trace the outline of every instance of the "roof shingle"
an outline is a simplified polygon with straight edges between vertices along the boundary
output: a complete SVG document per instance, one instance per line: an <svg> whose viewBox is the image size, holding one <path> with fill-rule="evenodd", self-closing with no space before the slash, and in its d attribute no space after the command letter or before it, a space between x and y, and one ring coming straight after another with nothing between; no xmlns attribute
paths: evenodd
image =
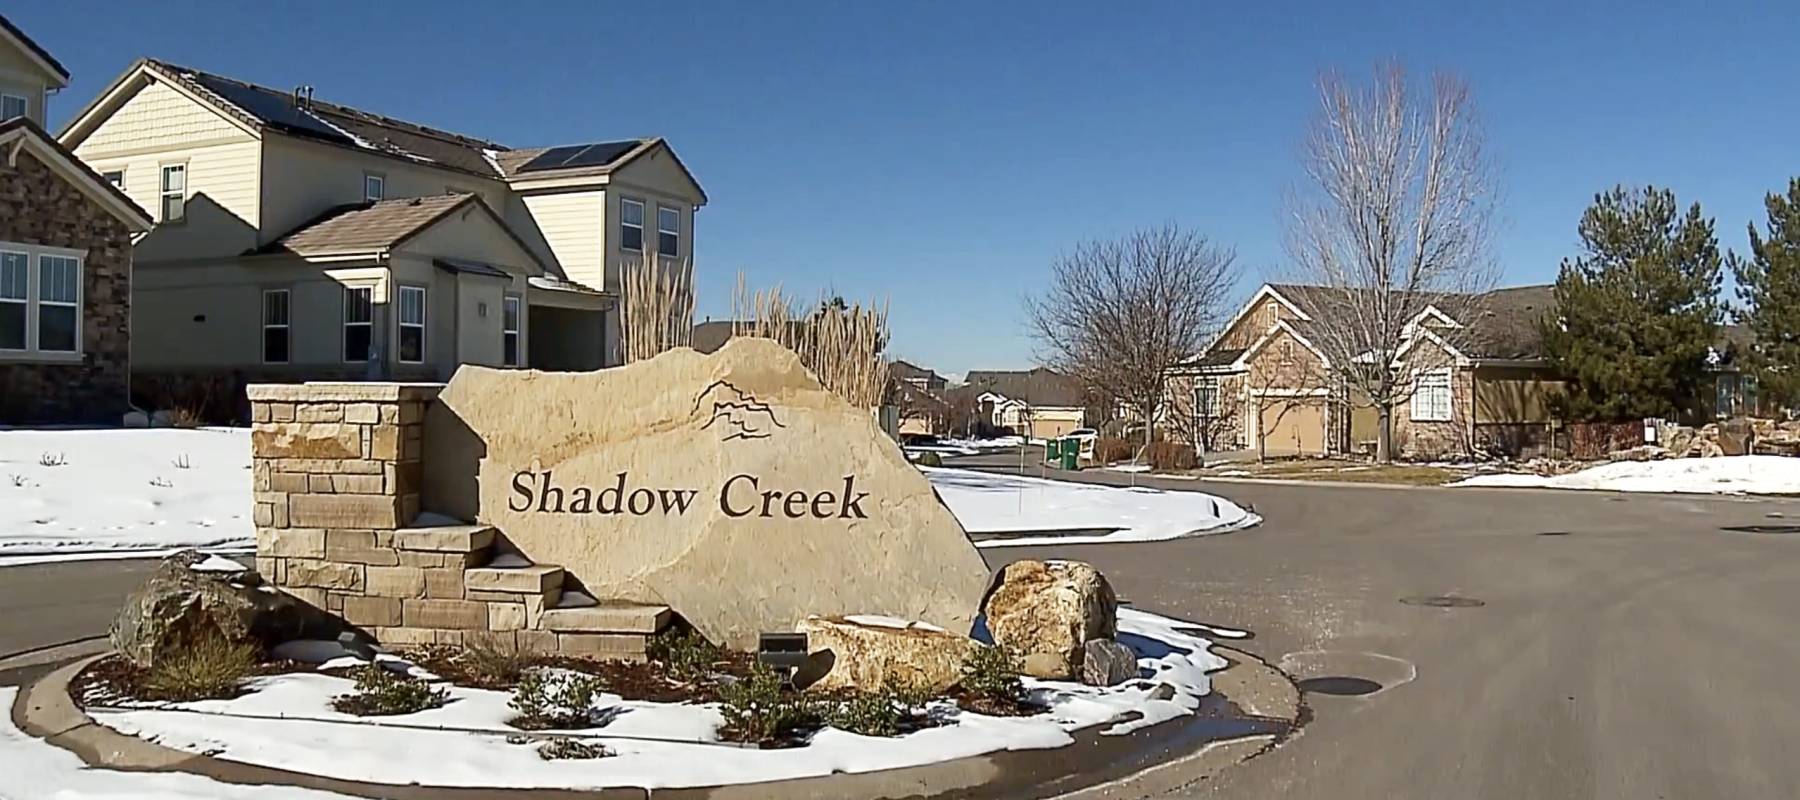
<svg viewBox="0 0 1800 800"><path fill-rule="evenodd" d="M428 197L404 198L336 207L277 239L264 249L271 252L290 252L304 256L365 252L390 249L467 202L479 202L474 194L454 193Z"/></svg>

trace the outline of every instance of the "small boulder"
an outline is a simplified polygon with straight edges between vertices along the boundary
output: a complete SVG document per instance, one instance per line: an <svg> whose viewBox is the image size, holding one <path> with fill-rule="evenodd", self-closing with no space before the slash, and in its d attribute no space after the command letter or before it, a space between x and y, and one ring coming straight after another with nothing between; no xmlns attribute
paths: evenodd
<svg viewBox="0 0 1800 800"><path fill-rule="evenodd" d="M1096 686L1111 686L1139 677L1137 654L1128 647L1112 639L1089 640L1085 645L1081 677L1083 683Z"/></svg>
<svg viewBox="0 0 1800 800"><path fill-rule="evenodd" d="M143 411L134 410L128 412L123 415L122 426L129 429L135 428L139 429L149 427L149 416Z"/></svg>
<svg viewBox="0 0 1800 800"><path fill-rule="evenodd" d="M1047 679L1078 679L1082 674L1087 641L1114 639L1116 632L1117 599L1109 583L1097 569L1083 562L1026 560L1012 563L1002 570L998 583L984 602L985 621L995 643L1014 650L1022 661L1024 674Z"/></svg>
<svg viewBox="0 0 1800 800"><path fill-rule="evenodd" d="M109 632L112 647L136 665L151 668L163 655L211 632L234 642L254 642L265 649L293 639L334 639L349 627L342 620L265 584L258 572L218 557L187 550L167 557L154 574L129 596Z"/></svg>
<svg viewBox="0 0 1800 800"><path fill-rule="evenodd" d="M796 672L795 683L805 688L826 691L849 688L873 693L886 689L914 689L938 695L961 681L963 665L980 642L924 623L861 615L846 617L807 617L796 628L807 636L810 663Z"/></svg>

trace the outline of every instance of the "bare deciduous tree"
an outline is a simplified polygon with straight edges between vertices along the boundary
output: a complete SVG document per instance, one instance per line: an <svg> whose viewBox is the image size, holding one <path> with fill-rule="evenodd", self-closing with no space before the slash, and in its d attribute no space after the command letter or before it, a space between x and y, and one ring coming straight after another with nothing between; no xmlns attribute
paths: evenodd
<svg viewBox="0 0 1800 800"><path fill-rule="evenodd" d="M1084 242L1055 262L1048 287L1038 296L1026 298L1027 315L1042 358L1050 367L1079 379L1091 389L1118 399L1145 420L1145 444L1150 443L1165 395L1165 383L1170 367L1201 350L1207 338L1229 316L1228 295L1236 282L1235 253L1173 223L1157 228L1137 231L1120 239Z"/></svg>
<svg viewBox="0 0 1800 800"><path fill-rule="evenodd" d="M1432 305L1453 319L1468 320L1479 314L1479 293L1491 288L1496 273L1489 248L1497 190L1493 167L1484 150L1484 139L1468 85L1449 75L1435 75L1428 93L1416 94L1399 64L1378 65L1369 86L1359 86L1333 72L1319 80L1321 106L1304 145L1302 161L1309 182L1290 197L1285 244L1297 281L1322 287L1313 300L1319 312L1314 345L1322 351L1345 399L1370 403L1379 413L1378 461L1392 460L1392 409L1411 395L1413 371L1395 365L1416 319Z"/></svg>

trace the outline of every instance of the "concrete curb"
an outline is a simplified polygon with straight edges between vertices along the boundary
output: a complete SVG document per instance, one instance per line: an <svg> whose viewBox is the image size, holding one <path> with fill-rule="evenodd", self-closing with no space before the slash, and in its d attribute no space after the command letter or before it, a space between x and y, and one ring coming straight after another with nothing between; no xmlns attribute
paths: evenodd
<svg viewBox="0 0 1800 800"><path fill-rule="evenodd" d="M69 696L69 682L87 666L106 656L105 652L65 665L31 684L19 694L10 712L15 725L28 734L74 753L91 767L124 771L181 771L229 783L259 785L286 784L369 798L397 800L474 800L496 796L558 800L577 798L649 798L650 792L634 788L577 791L552 789L503 789L377 784L340 780L239 763L181 751L117 732L92 720ZM1286 725L1287 733L1257 735L1210 742L1195 753L1153 765L1126 777L1057 796L1058 800L1121 800L1151 797L1198 782L1270 749L1293 732L1301 712L1299 690L1287 676L1257 656L1217 644L1211 649L1231 664L1212 676L1214 690L1237 704L1244 713ZM934 764L862 774L837 774L786 781L691 790L657 790L656 796L687 798L743 798L777 796L789 798L919 798L947 793L974 794L998 772L995 764L985 755Z"/></svg>

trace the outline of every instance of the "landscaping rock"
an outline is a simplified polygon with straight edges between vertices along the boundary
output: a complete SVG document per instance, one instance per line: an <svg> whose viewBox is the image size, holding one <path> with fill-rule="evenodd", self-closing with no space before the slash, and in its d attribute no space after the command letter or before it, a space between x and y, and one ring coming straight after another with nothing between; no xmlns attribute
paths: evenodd
<svg viewBox="0 0 1800 800"><path fill-rule="evenodd" d="M820 691L851 689L874 692L886 689L908 689L940 694L961 681L963 665L972 651L983 645L970 638L924 624L878 618L812 617L801 621L796 630L806 634L812 662L795 676L796 685Z"/></svg>
<svg viewBox="0 0 1800 800"><path fill-rule="evenodd" d="M1667 457L1669 451L1657 445L1647 444L1631 448L1613 451L1607 455L1610 461L1645 461L1660 460Z"/></svg>
<svg viewBox="0 0 1800 800"><path fill-rule="evenodd" d="M1088 641L1113 639L1116 632L1117 597L1100 571L1085 562L1027 560L1012 563L1004 569L984 605L987 626L995 643L1014 650L1023 661L1023 674L1050 679L1075 679L1081 677Z"/></svg>
<svg viewBox="0 0 1800 800"><path fill-rule="evenodd" d="M507 545L535 564L556 564L593 597L669 606L710 640L742 651L755 648L759 632L784 630L806 615L883 614L926 621L963 634L970 630L990 574L984 560L926 478L882 432L867 408L856 408L822 386L794 352L768 339L739 337L710 355L680 348L617 369L583 372L543 372L462 365L425 415L424 509L502 529Z"/></svg>
<svg viewBox="0 0 1800 800"><path fill-rule="evenodd" d="M1744 418L1735 418L1719 424L1717 443L1722 454L1726 456L1741 456L1750 454L1755 437L1755 433L1750 421Z"/></svg>
<svg viewBox="0 0 1800 800"><path fill-rule="evenodd" d="M108 634L114 648L137 666L151 668L163 655L213 631L233 642L253 642L266 649L282 642L298 639L334 639L348 627L342 620L264 584L259 574L248 568L234 571L215 568L223 561L188 549L168 557L151 577L129 596ZM208 569L193 569L204 563Z"/></svg>
<svg viewBox="0 0 1800 800"><path fill-rule="evenodd" d="M1081 679L1084 684L1099 686L1112 686L1137 677L1139 673L1136 653L1124 645L1114 640L1097 640L1089 640L1085 645Z"/></svg>

